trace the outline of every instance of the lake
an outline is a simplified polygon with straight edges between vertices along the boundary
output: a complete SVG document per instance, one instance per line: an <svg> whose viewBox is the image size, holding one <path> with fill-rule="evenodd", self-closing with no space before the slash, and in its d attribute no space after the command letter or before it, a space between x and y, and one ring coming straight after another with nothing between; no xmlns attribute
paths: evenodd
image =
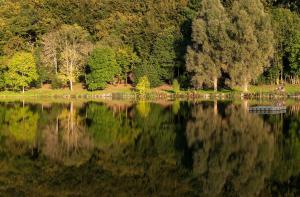
<svg viewBox="0 0 300 197"><path fill-rule="evenodd" d="M0 109L0 196L300 196L300 105L295 102L288 104L286 113L276 114L260 114L248 112L248 106L257 105L254 101L210 101L184 102L176 101L151 103L144 101L135 102L123 101L87 102L75 101L57 102L7 102L1 101Z"/></svg>

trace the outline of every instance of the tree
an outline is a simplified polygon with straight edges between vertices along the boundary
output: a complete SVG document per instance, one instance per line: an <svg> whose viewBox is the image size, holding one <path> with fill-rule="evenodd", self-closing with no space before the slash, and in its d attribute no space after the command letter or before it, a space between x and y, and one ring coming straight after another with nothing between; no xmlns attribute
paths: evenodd
<svg viewBox="0 0 300 197"><path fill-rule="evenodd" d="M150 83L147 77L148 76L144 76L140 78L138 84L136 86L136 90L137 90L139 94L144 95L150 90Z"/></svg>
<svg viewBox="0 0 300 197"><path fill-rule="evenodd" d="M294 34L290 39L287 49L288 54L289 54L288 58L290 65L290 71L293 76L299 77L300 75L300 31Z"/></svg>
<svg viewBox="0 0 300 197"><path fill-rule="evenodd" d="M70 90L73 91L73 82L80 76L86 62L88 55L92 48L92 44L88 41L89 37L88 32L81 27L75 24L76 25L63 25L58 32L60 50L61 52L60 56L60 60L61 64L59 70L59 77L63 80L69 82Z"/></svg>
<svg viewBox="0 0 300 197"><path fill-rule="evenodd" d="M12 89L17 90L22 89L22 90L24 94L25 87L29 86L31 82L38 79L38 77L36 69L36 65L34 57L32 53L24 52L17 52L16 54L11 57L8 61L7 68L7 70L4 75L5 84L12 88Z"/></svg>
<svg viewBox="0 0 300 197"><path fill-rule="evenodd" d="M295 36L296 32L300 30L300 20L299 16L295 13L294 13L287 9L281 8L277 8L272 10L272 25L274 34L275 42L274 48L275 50L274 58L274 62L272 66L269 71L270 74L275 74L276 79L276 83L278 83L283 80L284 74L288 75L292 73L289 73L290 69L290 65L287 64L288 62L284 60L287 59L288 54L286 54L288 50L288 45L291 40L290 38Z"/></svg>
<svg viewBox="0 0 300 197"><path fill-rule="evenodd" d="M53 73L57 74L59 70L58 66L59 54L59 38L57 30L56 32L50 32L42 36L42 48L41 61L46 69L49 70L49 74L55 72Z"/></svg>
<svg viewBox="0 0 300 197"><path fill-rule="evenodd" d="M6 69L6 59L8 58L1 56L0 57L0 89L4 89L5 86L4 73Z"/></svg>
<svg viewBox="0 0 300 197"><path fill-rule="evenodd" d="M264 11L264 7L260 0L254 0L250 1L246 0L238 0L233 3L231 11L231 15L233 23L231 34L233 45L232 57L233 61L230 65L229 72L231 80L231 85L243 85L243 90L247 93L249 83L257 78L261 74L262 74L265 68L269 66L273 53L273 42L274 44L273 33L271 27L271 21L269 15Z"/></svg>
<svg viewBox="0 0 300 197"><path fill-rule="evenodd" d="M154 44L153 51L151 54L151 63L158 68L160 78L164 81L171 81L174 77L175 67L177 66L178 67L176 60L175 41L175 35L174 37L175 28L173 27L168 27L170 28L166 29L158 34L156 40Z"/></svg>
<svg viewBox="0 0 300 197"><path fill-rule="evenodd" d="M116 50L116 58L117 62L121 68L122 72L122 78L125 79L125 84L127 84L128 79L134 68L140 61L139 57L136 54L132 49L133 48L126 46L124 46L117 49Z"/></svg>
<svg viewBox="0 0 300 197"><path fill-rule="evenodd" d="M228 63L227 57L229 57L230 47L229 37L228 36L227 31L229 27L229 20L226 11L219 0L203 0L201 4L201 8L198 17L194 20L192 28L193 28L192 36L193 46L188 48L186 65L188 71L192 73L192 82L195 87L202 87L205 83L205 85L209 86L213 85L214 91L217 91L218 84L218 80L221 75L222 68L224 68Z"/></svg>
<svg viewBox="0 0 300 197"><path fill-rule="evenodd" d="M89 70L86 78L86 82L89 90L92 90L103 89L106 87L107 83L110 83L114 81L115 77L119 74L120 74L121 70L117 62L116 57L114 50L109 47L105 47L101 46L94 49L88 61L88 70Z"/></svg>

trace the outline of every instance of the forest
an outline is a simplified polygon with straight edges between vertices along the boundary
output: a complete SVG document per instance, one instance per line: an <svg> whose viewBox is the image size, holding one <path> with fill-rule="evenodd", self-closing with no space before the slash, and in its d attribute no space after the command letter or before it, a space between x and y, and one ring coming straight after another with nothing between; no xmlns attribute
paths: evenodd
<svg viewBox="0 0 300 197"><path fill-rule="evenodd" d="M33 88L39 88L46 84L50 84L53 89L68 88L72 91L74 83L82 83L89 91L105 89L108 84L133 84L146 83L151 87L155 87L165 84L179 83L182 88L207 89L231 89L238 86L247 92L249 85L268 84L300 84L300 1L296 0L145 0L136 1L125 0L0 0L0 90L23 91Z"/></svg>

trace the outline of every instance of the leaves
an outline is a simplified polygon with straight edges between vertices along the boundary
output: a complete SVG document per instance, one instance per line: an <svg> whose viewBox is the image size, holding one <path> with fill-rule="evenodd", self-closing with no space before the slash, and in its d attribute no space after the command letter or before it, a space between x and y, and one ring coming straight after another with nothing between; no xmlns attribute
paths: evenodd
<svg viewBox="0 0 300 197"><path fill-rule="evenodd" d="M28 87L32 81L39 79L38 78L38 73L37 75L36 65L34 57L31 53L23 52L18 52L9 59L7 65L7 70L4 74L4 78L5 82L6 85L14 90L20 90L21 88Z"/></svg>
<svg viewBox="0 0 300 197"><path fill-rule="evenodd" d="M107 83L112 83L117 75L120 74L121 70L117 62L115 52L109 47L98 47L93 50L93 51L88 61L88 66L89 72L87 75L86 82L87 80L88 89L91 90L103 89L106 87Z"/></svg>

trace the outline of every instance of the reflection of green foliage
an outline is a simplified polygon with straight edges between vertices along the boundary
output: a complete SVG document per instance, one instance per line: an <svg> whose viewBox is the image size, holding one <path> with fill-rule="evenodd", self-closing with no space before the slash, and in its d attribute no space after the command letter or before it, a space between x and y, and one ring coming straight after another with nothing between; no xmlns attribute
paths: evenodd
<svg viewBox="0 0 300 197"><path fill-rule="evenodd" d="M179 112L180 108L180 101L179 100L175 100L172 105L172 110L174 114L177 114Z"/></svg>
<svg viewBox="0 0 300 197"><path fill-rule="evenodd" d="M282 120L276 116L267 116L273 119L263 119L233 105L227 106L218 102L219 113L214 108L212 102L204 102L199 104L179 103L180 109L176 115L173 112L173 106L162 106L150 103L148 115L144 117L140 114L136 105L129 105L125 107L111 103L107 105L94 103L80 105L75 102L70 104L47 104L43 105L33 104L23 107L18 104L0 104L0 111L0 175L0 194L6 196L94 196L95 194L103 196L240 196L257 196L265 194L260 191L272 194L278 194L279 189L281 196L297 194L297 182L299 175L297 164L299 157L299 118L295 115L286 115ZM7 135L10 123L17 120L22 125L23 119L9 116L21 116L26 113L25 120L30 116L40 116L36 122L38 130L37 140L35 144L36 148L26 141L22 141L13 134ZM284 119L284 127L276 124ZM284 128L290 132L284 133L280 131ZM288 189L283 191L282 188L287 185ZM279 182L279 186L272 184ZM185 120L189 121L186 126ZM271 166L273 170L271 177Z"/></svg>
<svg viewBox="0 0 300 197"><path fill-rule="evenodd" d="M245 196L253 196L263 189L265 181L269 176L271 171L271 163L273 159L274 150L274 137L269 132L269 127L264 124L263 120L240 109L236 108L229 108L224 119L219 115L215 113L212 107L206 109L201 106L195 106L192 115L193 119L187 124L187 136L189 146L195 151L193 155L194 171L200 184L200 192L206 196L224 196L225 194ZM230 192L224 189L230 187Z"/></svg>
<svg viewBox="0 0 300 197"><path fill-rule="evenodd" d="M35 139L36 134L37 130L37 126L38 114L31 111L28 106L22 107L16 105L16 106L7 110L5 116L5 129L8 133L10 135L14 136L16 140L21 141L32 143Z"/></svg>
<svg viewBox="0 0 300 197"><path fill-rule="evenodd" d="M88 129L92 136L97 147L105 147L109 146L113 144L122 143L127 143L133 140L137 134L138 131L134 129L130 129L126 124L123 125L121 120L116 118L111 110L109 110L106 106L92 103L87 106L87 117L89 124Z"/></svg>
<svg viewBox="0 0 300 197"><path fill-rule="evenodd" d="M300 171L300 119L296 116L287 116L284 120L284 125L288 128L288 132L285 134L282 133L281 130L277 130L279 135L277 141L277 147L276 154L274 164L274 168L273 175L274 179L280 182L288 181L291 176L295 176L299 175ZM273 123L276 125L279 125L280 121ZM280 128L279 126L276 128Z"/></svg>
<svg viewBox="0 0 300 197"><path fill-rule="evenodd" d="M175 152L174 148L175 146L175 140L176 136L175 129L175 125L172 120L173 113L169 110L163 110L160 106L148 103L150 111L148 112L148 116L143 116L143 115L136 117L137 127L142 130L142 134L139 140L136 144L138 146L138 150L142 152L144 151L150 153L164 154L168 157L172 157ZM138 106L137 108L138 112L139 110Z"/></svg>

